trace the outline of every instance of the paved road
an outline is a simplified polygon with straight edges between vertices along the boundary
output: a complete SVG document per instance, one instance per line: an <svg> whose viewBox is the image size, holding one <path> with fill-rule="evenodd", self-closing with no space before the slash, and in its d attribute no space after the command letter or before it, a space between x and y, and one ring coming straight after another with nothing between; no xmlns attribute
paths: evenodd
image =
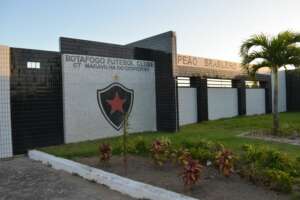
<svg viewBox="0 0 300 200"><path fill-rule="evenodd" d="M49 199L54 200L103 200L132 200L132 198L111 190L104 186L87 181L81 178L62 171L58 171L34 161L30 160L26 157L20 157L5 161L0 161L0 200L45 200Z"/></svg>

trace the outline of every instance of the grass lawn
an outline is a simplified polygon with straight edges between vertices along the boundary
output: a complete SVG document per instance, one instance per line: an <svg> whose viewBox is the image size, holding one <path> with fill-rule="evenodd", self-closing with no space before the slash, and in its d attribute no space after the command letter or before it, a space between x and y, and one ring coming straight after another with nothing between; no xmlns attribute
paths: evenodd
<svg viewBox="0 0 300 200"><path fill-rule="evenodd" d="M181 127L180 131L176 133L156 132L148 132L129 135L129 141L131 141L142 137L149 145L152 141L152 140L158 137L166 136L170 138L173 144L178 145L183 141L190 140L194 141L203 139L213 141L217 141L225 145L225 147L237 151L245 144L261 145L268 146L286 153L292 158L300 157L300 146L294 146L294 145L263 141L261 140L241 138L236 136L247 131L259 129L266 129L271 128L272 122L272 115L261 115L259 116L247 116L203 122L198 124L194 124ZM43 151L54 155L71 159L77 157L98 155L98 145L102 142L110 142L113 148L121 143L123 137L115 137L113 138L96 140L50 147L39 149ZM281 127L283 129L293 129L300 130L300 113L280 113Z"/></svg>

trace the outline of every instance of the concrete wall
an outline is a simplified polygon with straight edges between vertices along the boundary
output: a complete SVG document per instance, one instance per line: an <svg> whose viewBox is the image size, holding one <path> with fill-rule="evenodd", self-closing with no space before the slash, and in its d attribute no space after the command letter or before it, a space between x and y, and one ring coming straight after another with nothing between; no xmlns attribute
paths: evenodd
<svg viewBox="0 0 300 200"><path fill-rule="evenodd" d="M278 110L279 112L283 112L287 111L286 96L286 77L285 70L282 70L278 72L279 78L278 76L279 82L279 88L278 105ZM272 97L274 97L273 91L274 83L274 79L272 75ZM272 103L273 105L273 100Z"/></svg>
<svg viewBox="0 0 300 200"><path fill-rule="evenodd" d="M172 53L176 48L173 46L175 45L173 39L174 36L175 38L175 33L171 31L163 33L162 33L158 35L152 36L148 38L142 39L128 44L125 46L137 47L150 49L163 51L168 53Z"/></svg>
<svg viewBox="0 0 300 200"><path fill-rule="evenodd" d="M197 121L197 89L195 88L178 88L178 94L179 114L179 124L182 125L194 123L198 122Z"/></svg>
<svg viewBox="0 0 300 200"><path fill-rule="evenodd" d="M176 40L176 35L174 31L169 31L164 33L156 35L133 42L126 45L127 47L142 48L156 50L164 53L168 56L168 61L162 66L158 66L156 61L156 69L157 101L157 112L158 110L157 118L158 130L166 131L164 130L170 131L170 125L172 125L171 131L177 131L179 128L178 100L178 92L176 86L175 78L176 62L177 49ZM167 109L164 108L168 103L169 100L169 105ZM164 110L168 111L168 116L166 116ZM164 89L167 85L168 89ZM168 101L165 101L168 96ZM162 84L158 83L162 81ZM173 113L169 112L173 110ZM172 119L169 118L172 117Z"/></svg>
<svg viewBox="0 0 300 200"><path fill-rule="evenodd" d="M238 115L238 98L237 89L235 88L208 88L208 116L209 120L232 117Z"/></svg>
<svg viewBox="0 0 300 200"><path fill-rule="evenodd" d="M135 45L127 46L91 41L71 38L60 38L60 50L62 54L71 54L88 55L110 57L129 59L146 60L150 60L155 62L155 77L156 93L157 129L160 131L164 131L173 132L178 130L177 103L177 90L175 81L172 75L172 65L173 67L172 55L167 50L151 50L146 44L145 47L142 41L139 42L139 47L135 47ZM169 41L168 37L164 37L161 35L152 37L152 42L156 42L155 38L157 39L157 43L161 42L163 38ZM159 49L157 44L155 49ZM171 34L165 34L167 35L171 36Z"/></svg>
<svg viewBox="0 0 300 200"><path fill-rule="evenodd" d="M246 115L263 114L266 112L265 93L265 89L246 89Z"/></svg>
<svg viewBox="0 0 300 200"><path fill-rule="evenodd" d="M0 158L4 158L12 156L12 142L11 121L10 98L10 51L9 47L3 46L0 45Z"/></svg>
<svg viewBox="0 0 300 200"><path fill-rule="evenodd" d="M100 108L97 96L97 90L100 90L115 82L119 83L134 91L134 98L131 112L129 116L129 132L156 131L156 103L155 80L155 71L154 62L129 59L122 59L93 56L82 56L83 58L104 59L104 64L97 67L87 67L87 65L92 63L88 61L74 61L74 62L66 60L67 56L73 56L70 54L65 54L62 59L63 61L63 85L65 132L65 142L67 143L114 136L122 134L122 130L117 130L110 124ZM129 61L134 64L125 65L115 64L122 61ZM149 64L144 67L141 66L145 63Z"/></svg>

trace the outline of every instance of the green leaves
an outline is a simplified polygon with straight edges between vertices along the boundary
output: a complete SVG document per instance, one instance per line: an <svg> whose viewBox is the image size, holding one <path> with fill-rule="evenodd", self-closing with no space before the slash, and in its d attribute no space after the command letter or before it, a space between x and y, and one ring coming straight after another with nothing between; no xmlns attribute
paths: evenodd
<svg viewBox="0 0 300 200"><path fill-rule="evenodd" d="M269 40L267 36L263 34L258 34L250 37L250 38L243 42L240 49L240 55L243 57L249 53L250 49L252 49L254 47L259 47L267 49L269 45Z"/></svg>
<svg viewBox="0 0 300 200"><path fill-rule="evenodd" d="M170 155L171 147L171 141L167 138L160 138L162 139L158 139L154 140L151 146L150 150L152 159L154 160L154 163L160 166L162 166L168 159Z"/></svg>
<svg viewBox="0 0 300 200"><path fill-rule="evenodd" d="M300 49L298 45L297 45L300 41L300 33L295 33L290 31L280 32L277 36L270 37L264 34L260 34L251 36L248 40L244 41L240 49L240 55L242 58L242 65L246 72L252 77L254 77L258 70L264 67L273 68L279 68L283 66L289 65L293 65L296 67L300 66Z"/></svg>
<svg viewBox="0 0 300 200"><path fill-rule="evenodd" d="M290 192L294 183L294 178L299 177L300 175L300 163L296 160L291 160L287 155L283 153L269 148L263 147L258 147L251 145L244 145L241 157L239 160L240 170L240 175L256 183L260 183L270 188L271 189L283 192Z"/></svg>

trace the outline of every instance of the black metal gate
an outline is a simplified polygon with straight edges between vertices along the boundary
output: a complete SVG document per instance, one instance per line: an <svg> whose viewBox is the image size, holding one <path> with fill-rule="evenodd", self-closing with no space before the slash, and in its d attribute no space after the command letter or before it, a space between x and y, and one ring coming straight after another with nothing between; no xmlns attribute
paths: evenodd
<svg viewBox="0 0 300 200"><path fill-rule="evenodd" d="M297 70L290 70L286 71L286 90L287 106L287 110L290 111L300 111L300 92L299 94L300 88L300 71L299 69Z"/></svg>
<svg viewBox="0 0 300 200"><path fill-rule="evenodd" d="M60 53L56 52L22 49L12 48L11 51L11 107L13 150L14 154L18 154L25 153L27 150L39 147L61 144L63 143L63 118L62 95L62 74Z"/></svg>

